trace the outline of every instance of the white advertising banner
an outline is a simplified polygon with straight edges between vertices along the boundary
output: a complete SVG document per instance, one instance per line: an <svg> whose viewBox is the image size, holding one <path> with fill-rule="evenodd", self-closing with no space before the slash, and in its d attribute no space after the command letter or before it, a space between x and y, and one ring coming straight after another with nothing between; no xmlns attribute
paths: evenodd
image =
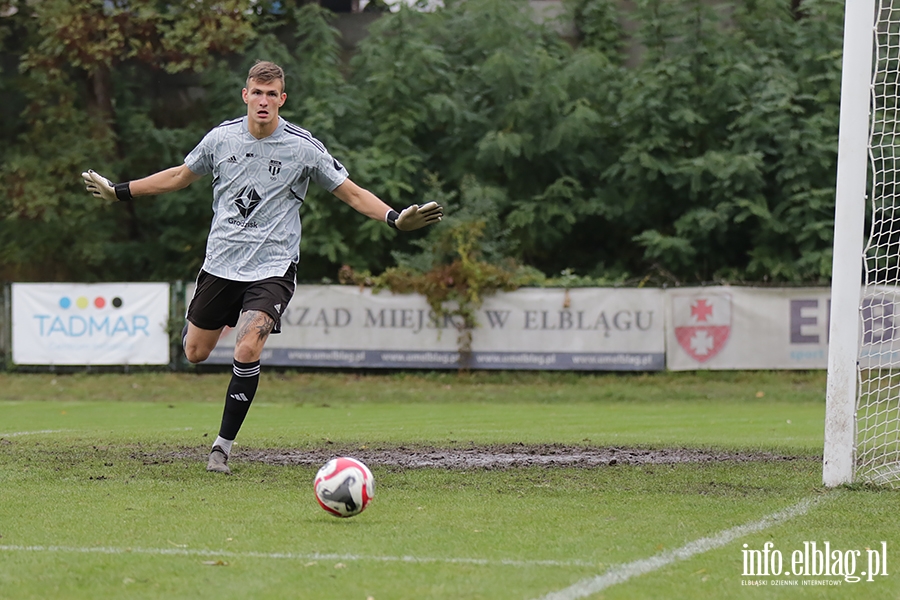
<svg viewBox="0 0 900 600"><path fill-rule="evenodd" d="M166 328L169 317L169 285L165 283L55 284L38 283L18 283L12 285L12 360L17 365L157 365L169 363L169 340Z"/></svg>
<svg viewBox="0 0 900 600"><path fill-rule="evenodd" d="M664 291L657 289L622 289L590 288L569 290L528 288L490 296L476 314L480 325L472 332L471 352L461 353L456 325L451 318L436 315L421 295L397 295L349 286L320 286L300 285L282 318L282 333L269 337L262 359L264 364L289 366L355 367L376 368L584 370L588 371L659 370L665 369ZM222 364L231 363L235 331L227 331L207 362Z"/></svg>
<svg viewBox="0 0 900 600"><path fill-rule="evenodd" d="M715 287L672 289L666 291L667 368L671 370L733 369L827 369L827 351L830 305L830 288L749 288L721 286Z"/></svg>

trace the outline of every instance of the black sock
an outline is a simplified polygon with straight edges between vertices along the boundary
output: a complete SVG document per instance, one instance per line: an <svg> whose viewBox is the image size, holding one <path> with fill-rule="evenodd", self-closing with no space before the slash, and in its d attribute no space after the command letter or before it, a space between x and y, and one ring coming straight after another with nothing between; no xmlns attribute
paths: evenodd
<svg viewBox="0 0 900 600"><path fill-rule="evenodd" d="M233 374L226 394L225 405L219 434L223 439L234 440L245 418L258 386L260 370L260 362L244 363L234 360L233 365Z"/></svg>

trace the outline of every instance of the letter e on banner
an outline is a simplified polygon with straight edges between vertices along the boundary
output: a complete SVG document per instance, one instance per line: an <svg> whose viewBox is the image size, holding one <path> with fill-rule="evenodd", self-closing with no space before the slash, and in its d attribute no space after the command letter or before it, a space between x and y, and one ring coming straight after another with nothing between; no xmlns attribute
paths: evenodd
<svg viewBox="0 0 900 600"><path fill-rule="evenodd" d="M732 301L731 294L707 293L680 296L678 295L672 297L672 312L674 332L677 340L682 349L695 360L701 363L708 361L722 350L730 336L732 321Z"/></svg>

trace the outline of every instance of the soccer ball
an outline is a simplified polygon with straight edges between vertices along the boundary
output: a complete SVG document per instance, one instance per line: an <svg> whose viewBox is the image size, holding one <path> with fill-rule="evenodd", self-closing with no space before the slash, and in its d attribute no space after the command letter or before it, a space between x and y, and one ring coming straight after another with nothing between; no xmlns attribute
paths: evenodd
<svg viewBox="0 0 900 600"><path fill-rule="evenodd" d="M339 517L350 517L361 513L366 507L374 496L374 478L367 466L357 459L346 457L338 457L330 460L320 469L316 475L314 483L315 495L320 506L330 514Z"/></svg>

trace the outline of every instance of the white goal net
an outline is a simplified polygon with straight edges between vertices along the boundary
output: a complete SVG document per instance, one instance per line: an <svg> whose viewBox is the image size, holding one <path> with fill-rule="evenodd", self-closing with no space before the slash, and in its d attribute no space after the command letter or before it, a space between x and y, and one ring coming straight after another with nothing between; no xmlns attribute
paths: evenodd
<svg viewBox="0 0 900 600"><path fill-rule="evenodd" d="M900 0L846 0L836 201L823 474L823 482L828 486L857 482L868 482L900 488L900 178Z"/></svg>
<svg viewBox="0 0 900 600"><path fill-rule="evenodd" d="M846 0L845 9L840 128L837 179L823 470L823 482L827 487L862 481L900 488L900 101L900 0Z"/></svg>
<svg viewBox="0 0 900 600"><path fill-rule="evenodd" d="M855 481L866 481L900 487L900 176L900 67L900 3L896 0L877 0L873 36L871 95L869 111L870 127L868 149L870 170L868 214L870 221L864 252L860 317L858 372L859 384L856 411Z"/></svg>

